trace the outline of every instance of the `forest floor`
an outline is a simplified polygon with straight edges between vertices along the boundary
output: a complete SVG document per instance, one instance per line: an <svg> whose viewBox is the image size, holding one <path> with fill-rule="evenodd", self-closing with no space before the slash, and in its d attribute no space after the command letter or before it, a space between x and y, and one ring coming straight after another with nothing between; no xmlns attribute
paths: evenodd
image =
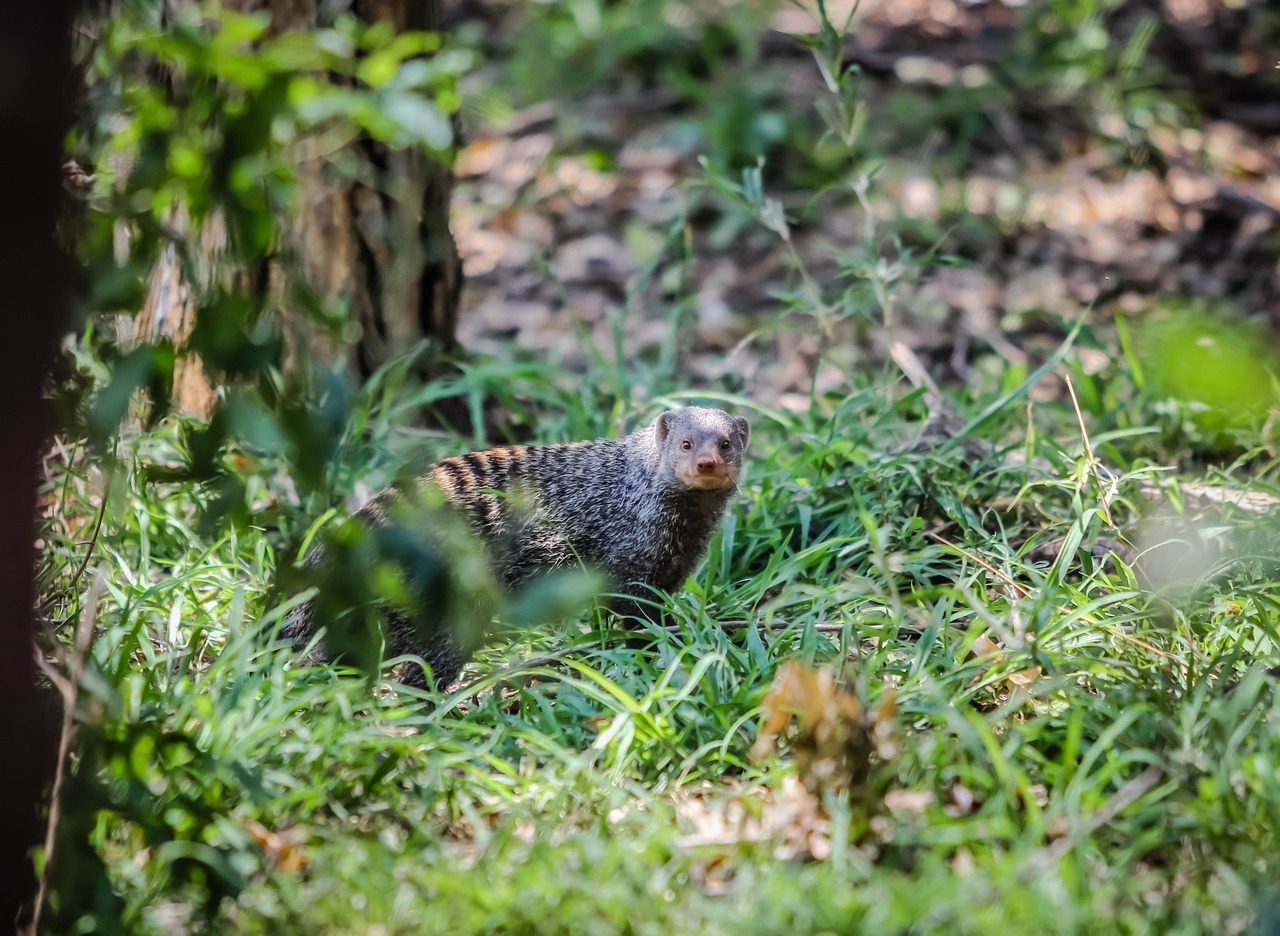
<svg viewBox="0 0 1280 936"><path fill-rule="evenodd" d="M819 31L811 12L785 5L768 16L752 45L740 42L716 60L617 69L595 80L542 75L544 92L572 89L486 121L483 107L465 124L453 223L467 273L461 339L468 349L510 357L512 350L581 366L585 344L656 358L676 326L681 373L693 387L737 383L763 402L804 400L842 385L841 366L881 358L895 341L914 349L940 383L972 384L975 371L1025 364L1040 330L1059 334L1087 308L1095 325L1124 314L1138 323L1193 300L1217 316L1260 316L1280 328L1280 118L1275 71L1239 14L1206 0L1190 0L1133 66L1102 76L1112 60L1068 49L1059 63L1043 50L1028 50L1010 9L998 4L861 3L842 60L861 69L859 138L849 147L832 140L820 116L841 101L805 40ZM529 45L556 36L549 28L524 39L522 5L495 5L481 28L499 62L476 80L500 100L521 99L512 79L546 64ZM764 168L761 194L786 212L789 241L713 189L709 175L733 181L759 157ZM564 64L622 57L604 29ZM681 68L707 71L693 87L670 80ZM1142 32L1141 12L1122 26ZM1037 392L1061 393L1052 377Z"/></svg>

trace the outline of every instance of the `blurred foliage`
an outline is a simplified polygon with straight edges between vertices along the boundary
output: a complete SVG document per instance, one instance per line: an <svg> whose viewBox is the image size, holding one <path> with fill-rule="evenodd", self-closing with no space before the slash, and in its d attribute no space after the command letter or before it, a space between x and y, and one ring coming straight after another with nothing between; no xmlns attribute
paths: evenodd
<svg viewBox="0 0 1280 936"><path fill-rule="evenodd" d="M609 87L613 92L635 93L646 89L704 94L706 80L730 63L752 64L759 61L759 33L776 4L770 0L691 2L687 0L637 0L621 4L602 0L543 0L525 6L523 28L516 28L508 66L513 83L524 89L525 101L579 96Z"/></svg>
<svg viewBox="0 0 1280 936"><path fill-rule="evenodd" d="M268 35L269 14L242 15L219 5L186 5L179 13L165 12L162 3L131 0L112 18L94 25L99 32L81 51L86 90L81 117L69 145L70 154L95 170L93 200L77 243L91 271L90 283L114 285L117 291L87 296L88 311L135 311L143 280L162 246L176 246L192 264L195 245L173 238L172 214L180 208L196 227L220 211L228 224L228 261L246 265L268 256L278 244L280 220L295 206L297 162L331 155L361 132L392 147L420 147L445 159L454 142L449 116L458 109L457 77L470 66L470 55L459 50L421 58L440 49L440 36L426 33L395 33L388 23L365 25L346 15L326 29Z"/></svg>
<svg viewBox="0 0 1280 936"><path fill-rule="evenodd" d="M1147 54L1160 26L1160 17L1124 0L1088 0L1082 3L1065 0L1029 4L1005 65L1021 93L1028 94L1037 107L1074 104L1090 122L1089 133L1101 138L1135 139L1158 122L1183 125L1189 113L1185 103L1170 92L1164 66Z"/></svg>
<svg viewBox="0 0 1280 936"><path fill-rule="evenodd" d="M1238 450L1242 439L1255 438L1280 407L1280 350L1271 331L1260 323L1233 321L1228 311L1199 305L1170 308L1164 316L1146 324L1140 343L1143 367L1153 391L1170 402L1170 411L1185 420L1184 431L1193 444L1199 437L1213 449Z"/></svg>

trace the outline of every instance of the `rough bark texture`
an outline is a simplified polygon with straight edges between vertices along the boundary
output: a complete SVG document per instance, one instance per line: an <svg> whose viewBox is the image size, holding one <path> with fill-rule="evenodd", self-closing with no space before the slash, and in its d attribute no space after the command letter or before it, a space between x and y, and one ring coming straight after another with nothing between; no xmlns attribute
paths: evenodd
<svg viewBox="0 0 1280 936"><path fill-rule="evenodd" d="M5 6L0 51L5 76L0 85L0 137L9 143L0 147L0 204L5 205L5 223L0 225L0 275L8 311L5 340L0 343L0 399L5 400L5 450L0 457L0 536L4 559L0 566L0 713L0 748L8 767L3 771L0 844L0 931L13 926L20 904L33 894L34 881L29 852L39 838L39 803L49 774L51 742L37 706L33 644L33 571L35 559L36 468L46 412L41 388L63 312L61 285L65 279L53 235L60 202L59 170L62 139L68 118L67 95L70 72L67 49L73 0L44 0Z"/></svg>
<svg viewBox="0 0 1280 936"><path fill-rule="evenodd" d="M376 141L359 141L353 145L362 171L360 181L333 180L325 164L311 163L298 168L303 207L290 230L293 250L305 281L323 298L344 297L352 320L360 324L361 336L348 361L353 374L362 380L389 359L430 338L441 351L453 350L461 282L460 264L448 224L448 207L453 183L448 169L420 153L390 150ZM303 354L323 364L334 360L344 349L330 337L319 333L297 316L286 317L290 354Z"/></svg>
<svg viewBox="0 0 1280 936"><path fill-rule="evenodd" d="M195 296L183 276L177 249L172 243L162 253L152 270L143 307L136 320L135 335L144 342L168 337L177 348L185 346L193 331L196 317ZM217 398L217 393L200 359L194 355L181 355L175 363L173 395L173 405L184 412L204 418L210 414ZM225 248L225 227L216 216L205 222L199 236L202 254L207 261ZM188 227L185 211L175 210L170 219L171 230L184 235Z"/></svg>
<svg viewBox="0 0 1280 936"><path fill-rule="evenodd" d="M456 320L461 284L461 268L448 217L453 180L450 169L418 151L393 151L373 140L361 140L352 145L358 168L358 181L333 178L328 163L317 161L299 168L302 208L292 233L305 279L324 297L346 296L352 319L360 324L361 336L348 363L354 375L361 379L423 339L431 339L439 350L450 351L455 346ZM356 0L350 7L365 22L389 20L400 30L437 30L440 26L440 0ZM340 349L294 317L289 326L291 351L327 364ZM311 28L321 24L314 0L272 0L273 28Z"/></svg>

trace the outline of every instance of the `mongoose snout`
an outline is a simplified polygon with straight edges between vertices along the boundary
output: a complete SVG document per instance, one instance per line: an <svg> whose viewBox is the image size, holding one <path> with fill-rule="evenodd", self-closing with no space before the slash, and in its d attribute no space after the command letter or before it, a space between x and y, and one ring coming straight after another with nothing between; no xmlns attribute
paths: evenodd
<svg viewBox="0 0 1280 936"><path fill-rule="evenodd" d="M690 487L702 489L713 489L733 486L736 482L723 458L715 450L704 447L693 458L693 471L684 470L684 479Z"/></svg>
<svg viewBox="0 0 1280 936"><path fill-rule="evenodd" d="M683 410L665 413L655 421L654 430L658 442L677 464L676 476L690 489L705 490L731 489L736 488L743 455L749 435L749 425L743 417L731 417L719 410L691 407Z"/></svg>

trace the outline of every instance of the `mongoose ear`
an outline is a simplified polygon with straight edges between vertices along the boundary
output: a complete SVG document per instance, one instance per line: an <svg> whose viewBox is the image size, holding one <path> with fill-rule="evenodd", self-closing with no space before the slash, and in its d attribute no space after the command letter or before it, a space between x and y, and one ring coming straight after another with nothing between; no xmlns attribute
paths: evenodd
<svg viewBox="0 0 1280 936"><path fill-rule="evenodd" d="M746 450L750 434L750 425L748 421L745 417L737 416L733 418L733 424L739 439L741 450Z"/></svg>
<svg viewBox="0 0 1280 936"><path fill-rule="evenodd" d="M672 419L675 414L671 411L666 411L659 415L655 421L655 432L656 438L659 443L665 442L670 433Z"/></svg>

